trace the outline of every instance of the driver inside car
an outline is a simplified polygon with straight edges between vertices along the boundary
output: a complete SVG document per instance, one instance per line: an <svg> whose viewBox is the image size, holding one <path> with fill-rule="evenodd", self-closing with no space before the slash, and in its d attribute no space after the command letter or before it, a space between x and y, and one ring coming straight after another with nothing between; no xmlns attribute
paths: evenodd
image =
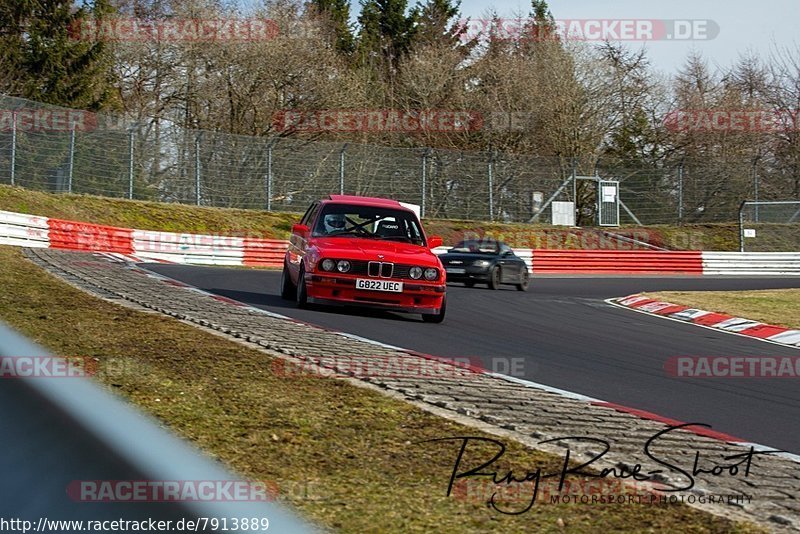
<svg viewBox="0 0 800 534"><path fill-rule="evenodd" d="M345 214L329 214L324 217L324 226L326 234L332 234L344 230L345 226Z"/></svg>

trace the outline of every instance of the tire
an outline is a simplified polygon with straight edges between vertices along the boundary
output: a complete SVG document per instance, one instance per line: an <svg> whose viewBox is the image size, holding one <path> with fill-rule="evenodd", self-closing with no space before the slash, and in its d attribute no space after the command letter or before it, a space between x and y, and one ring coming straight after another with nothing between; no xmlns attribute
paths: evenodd
<svg viewBox="0 0 800 534"><path fill-rule="evenodd" d="M307 290L305 280L305 274L304 265L301 264L296 291L296 299L297 307L302 309L308 307L308 301Z"/></svg>
<svg viewBox="0 0 800 534"><path fill-rule="evenodd" d="M422 314L422 318L424 322L429 323L436 323L434 324L442 323L445 317L446 311L446 296L442 299L442 304L440 308L438 313L432 314Z"/></svg>
<svg viewBox="0 0 800 534"><path fill-rule="evenodd" d="M522 281L518 284L516 284L516 287L518 291L527 291L529 284L529 283L530 276L526 266L524 272Z"/></svg>
<svg viewBox="0 0 800 534"><path fill-rule="evenodd" d="M292 284L290 275L287 267L285 263L282 271L281 282L281 295L282 299L287 300L295 300L297 290L294 284Z"/></svg>
<svg viewBox="0 0 800 534"><path fill-rule="evenodd" d="M471 281L466 281L465 283L464 281L464 286L468 288L471 288L475 286L475 282Z"/></svg>
<svg viewBox="0 0 800 534"><path fill-rule="evenodd" d="M488 287L493 290L497 290L500 286L501 274L499 267L496 266L491 269L490 275L490 279L489 277Z"/></svg>

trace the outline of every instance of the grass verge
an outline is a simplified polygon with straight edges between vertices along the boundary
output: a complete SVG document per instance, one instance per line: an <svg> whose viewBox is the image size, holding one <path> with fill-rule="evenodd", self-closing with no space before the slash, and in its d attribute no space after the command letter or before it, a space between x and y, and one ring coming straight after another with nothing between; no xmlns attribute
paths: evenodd
<svg viewBox="0 0 800 534"><path fill-rule="evenodd" d="M429 439L482 434L378 393L336 380L306 377L284 378L271 373L270 356L164 316L138 312L96 299L31 266L18 249L0 246L0 318L58 355L90 356L98 361L97 381L159 419L164 424L249 479L275 481L285 499L303 515L327 527L348 532L512 532L611 531L752 532L751 526L730 522L681 505L624 505L536 504L530 512L519 516L500 515L486 507L485 499L444 497L456 452L452 446L422 442ZM544 471L557 470L563 460L505 440L509 449L497 467L521 472L541 466ZM488 459L495 451L477 446L474 453Z"/></svg>
<svg viewBox="0 0 800 534"><path fill-rule="evenodd" d="M204 233L287 239L293 223L300 219L300 214L208 207L115 199L85 195L54 194L0 185L0 210L137 229L195 233ZM627 243L619 244L614 240L602 235L595 229L571 229L543 224L532 224L436 219L426 219L424 223L427 233L441 235L446 244L454 244L468 235L484 235L503 240L513 247L561 249L631 249ZM614 233L647 241L657 246L677 250L738 250L738 229L736 224L707 224L701 225L636 227L613 229ZM304 210L307 206L298 206L298 210Z"/></svg>
<svg viewBox="0 0 800 534"><path fill-rule="evenodd" d="M652 298L704 310L722 313L770 324L792 328L800 329L800 289L779 289L772 290L724 291L662 292L646 293Z"/></svg>

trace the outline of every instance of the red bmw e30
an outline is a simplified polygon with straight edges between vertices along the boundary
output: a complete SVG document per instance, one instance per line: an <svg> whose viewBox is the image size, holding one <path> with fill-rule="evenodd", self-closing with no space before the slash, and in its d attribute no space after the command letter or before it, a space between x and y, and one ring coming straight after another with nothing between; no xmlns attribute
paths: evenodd
<svg viewBox="0 0 800 534"><path fill-rule="evenodd" d="M426 237L416 212L396 201L380 198L339 195L331 195L325 199L312 203L298 225L293 226L289 246L285 256L281 284L281 297L295 301L301 308L310 303L361 306L411 313L420 313L425 322L439 323L443 321L446 309L446 275L439 258L430 250L442 245L442 238L434 236Z"/></svg>

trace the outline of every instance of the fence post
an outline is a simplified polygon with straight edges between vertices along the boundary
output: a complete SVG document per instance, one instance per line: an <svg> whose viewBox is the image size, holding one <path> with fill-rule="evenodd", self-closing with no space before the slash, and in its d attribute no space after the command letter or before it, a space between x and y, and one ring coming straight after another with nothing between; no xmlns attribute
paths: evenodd
<svg viewBox="0 0 800 534"><path fill-rule="evenodd" d="M578 222L578 214L577 181L577 167L576 158L573 156L571 159L571 165L573 193L573 218L576 226ZM551 224L552 222L552 209L551 207Z"/></svg>
<svg viewBox="0 0 800 534"><path fill-rule="evenodd" d="M489 197L488 195L489 203L489 220L492 221L494 220L493 193L494 167L494 154L492 149L490 145L489 149L488 172L488 179Z"/></svg>
<svg viewBox="0 0 800 534"><path fill-rule="evenodd" d="M12 141L11 145L10 170L10 175L11 185L14 186L15 184L15 171L16 149L17 125L17 114L15 110L12 115Z"/></svg>
<svg viewBox="0 0 800 534"><path fill-rule="evenodd" d="M135 125L129 128L128 149L129 160L128 177L128 199L133 200L134 173L134 131Z"/></svg>
<svg viewBox="0 0 800 534"><path fill-rule="evenodd" d="M739 252L745 252L744 239L744 227L743 223L744 221L743 216L743 212L746 205L746 201L744 201L740 204L739 213Z"/></svg>
<svg viewBox="0 0 800 534"><path fill-rule="evenodd" d="M422 154L422 158L421 191L421 201L420 218L424 218L426 209L426 199L427 177L427 158L431 148L426 148Z"/></svg>
<svg viewBox="0 0 800 534"><path fill-rule="evenodd" d="M200 139L202 132L196 136L195 141L195 176L196 198L196 205L199 206L201 205L201 179L200 156Z"/></svg>
<svg viewBox="0 0 800 534"><path fill-rule="evenodd" d="M678 169L678 192L679 196L678 201L678 214L679 224L683 224L684 210L684 166L683 162L681 162Z"/></svg>
<svg viewBox="0 0 800 534"><path fill-rule="evenodd" d="M759 188L760 184L759 181L760 179L757 170L757 159L754 159L752 167L752 173L754 196L754 219L756 223L760 222L759 219Z"/></svg>
<svg viewBox="0 0 800 534"><path fill-rule="evenodd" d="M72 193L74 162L75 138L75 129L74 124L70 130L69 147L69 153L68 176L68 193Z"/></svg>
<svg viewBox="0 0 800 534"><path fill-rule="evenodd" d="M266 211L271 211L272 205L273 177L272 166L273 168L273 147L276 142L274 139L269 141L267 148L267 176L266 193L267 197L266 206Z"/></svg>
<svg viewBox="0 0 800 534"><path fill-rule="evenodd" d="M340 194L343 195L344 191L345 167L344 169L345 161L345 154L348 144L349 143L345 143L342 147L340 152L339 165L339 184Z"/></svg>

